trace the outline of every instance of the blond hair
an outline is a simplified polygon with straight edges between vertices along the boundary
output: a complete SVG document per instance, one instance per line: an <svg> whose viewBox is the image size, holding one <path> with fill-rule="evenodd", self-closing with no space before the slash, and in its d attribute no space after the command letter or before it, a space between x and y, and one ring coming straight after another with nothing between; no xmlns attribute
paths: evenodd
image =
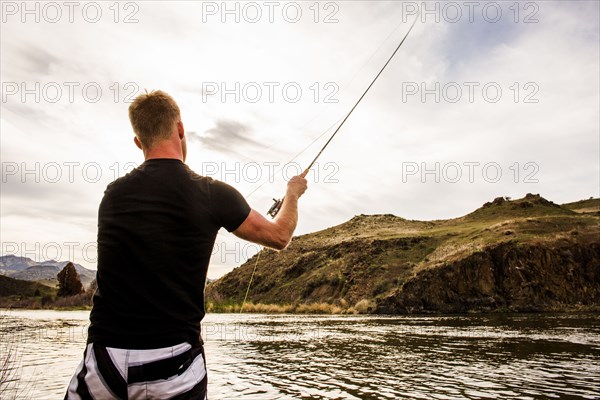
<svg viewBox="0 0 600 400"><path fill-rule="evenodd" d="M143 93L137 96L131 104L128 111L130 122L135 133L144 148L150 148L160 141L169 138L173 130L176 123L180 121L180 111L178 105L171 96L160 90Z"/></svg>

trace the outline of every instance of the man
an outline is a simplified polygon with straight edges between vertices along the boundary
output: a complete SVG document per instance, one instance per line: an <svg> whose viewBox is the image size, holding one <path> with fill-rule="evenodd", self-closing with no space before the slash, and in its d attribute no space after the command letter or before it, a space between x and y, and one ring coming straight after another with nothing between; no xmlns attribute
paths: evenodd
<svg viewBox="0 0 600 400"><path fill-rule="evenodd" d="M199 324L204 316L204 289L209 261L218 230L223 227L240 238L279 250L284 249L290 241L297 223L297 202L308 186L304 177L296 176L289 181L283 205L275 220L270 221L251 208L240 193L229 185L195 173L186 166L186 138L178 106L170 96L160 90L138 96L129 107L129 117L135 134L134 141L146 159L139 167L108 185L99 208L98 219L98 289L94 295L84 359L76 370L67 390L66 399L205 399L207 384L206 365Z"/></svg>

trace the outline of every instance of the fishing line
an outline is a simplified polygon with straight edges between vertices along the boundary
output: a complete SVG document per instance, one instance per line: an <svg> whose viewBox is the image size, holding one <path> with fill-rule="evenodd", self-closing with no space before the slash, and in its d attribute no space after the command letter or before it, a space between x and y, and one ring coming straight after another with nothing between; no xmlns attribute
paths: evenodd
<svg viewBox="0 0 600 400"><path fill-rule="evenodd" d="M332 140L337 134L361 101L366 95L379 77L383 72L405 41L415 25L420 15L417 15L407 32L394 51L363 93L345 117L329 139L327 141L303 173L302 176L305 176ZM268 212L274 219L283 204L284 198L280 199L281 200L274 199L275 202ZM242 312L257 266L259 259L260 253L259 251L250 279L242 305L240 309L240 313ZM298 155L305 151L305 147Z"/></svg>
<svg viewBox="0 0 600 400"><path fill-rule="evenodd" d="M326 130L317 137L311 141L311 142L292 158L289 160L281 167L272 174L267 180L263 182L248 194L246 197L249 197L263 186L270 181L270 179L282 170L285 166L293 161L302 154L316 142L326 134L332 130L342 119L343 117L335 122Z"/></svg>
<svg viewBox="0 0 600 400"><path fill-rule="evenodd" d="M257 257L250 279L244 298L241 306L240 309L239 313L242 313L244 307L250 288L257 266L262 250L257 253Z"/></svg>
<svg viewBox="0 0 600 400"><path fill-rule="evenodd" d="M314 164L325 149L340 130L341 128L361 101L366 95L380 75L382 74L384 70L391 61L402 45L410 33L416 23L418 16L417 16L411 25L409 29L401 41L392 54L368 87L349 112L333 134L325 144L313 160L306 169L307 172Z"/></svg>
<svg viewBox="0 0 600 400"><path fill-rule="evenodd" d="M305 177L314 164L332 140L337 134L353 112L362 100L391 61L402 45L412 30L419 16L418 14L404 37L387 61L355 104L332 135L309 165L300 176ZM282 206L284 198L280 199L273 199L274 203L266 214L270 215L274 219Z"/></svg>
<svg viewBox="0 0 600 400"><path fill-rule="evenodd" d="M402 25L401 21L387 36L379 45L376 50L372 52L370 56L362 65L352 77L352 78L343 85L342 89L338 94L340 95L347 91L350 86L379 52L393 35L397 32ZM343 119L343 115L324 131L312 140L309 144L296 154L273 173L273 176L277 175L284 167L287 164L291 163L296 159L315 143L334 128ZM271 181L272 176L268 176L266 180L261 183L246 196L248 198L266 184ZM323 109L313 117L300 128L301 129L305 128L323 114L327 110ZM274 147L279 142L274 142L270 145L262 150L268 150ZM246 162L253 161L246 158Z"/></svg>

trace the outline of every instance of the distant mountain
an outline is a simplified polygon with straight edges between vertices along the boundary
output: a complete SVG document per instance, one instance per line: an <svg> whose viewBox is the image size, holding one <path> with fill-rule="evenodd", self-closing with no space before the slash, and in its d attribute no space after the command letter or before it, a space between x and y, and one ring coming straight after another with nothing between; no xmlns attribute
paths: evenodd
<svg viewBox="0 0 600 400"><path fill-rule="evenodd" d="M371 312L387 314L488 312L493 311L545 311L600 310L600 199L592 199L561 206L534 194L527 194L524 198L513 200L503 197L497 198L465 216L448 220L422 221L409 220L389 214L377 215L358 215L346 222L320 231L296 237L285 250L278 252L266 249L206 287L207 309L233 311L242 303L252 272L256 267L247 301L264 309L300 311L314 305L324 305L323 309L337 309L343 312Z"/></svg>
<svg viewBox="0 0 600 400"><path fill-rule="evenodd" d="M1 272L4 270L19 271L30 267L39 264L27 257L21 257L13 255L0 256L0 273L7 275Z"/></svg>
<svg viewBox="0 0 600 400"><path fill-rule="evenodd" d="M47 280L56 282L56 275L66 266L69 261L61 261L49 260L40 262L36 262L26 257L20 257L12 255L0 256L0 275L4 275L16 279L30 281L38 281ZM88 269L78 264L74 263L76 269L84 286L89 285L96 276L96 271Z"/></svg>
<svg viewBox="0 0 600 400"><path fill-rule="evenodd" d="M29 281L36 281L48 279L52 277L56 278L61 269L54 265L36 265L15 273L10 274L10 278Z"/></svg>

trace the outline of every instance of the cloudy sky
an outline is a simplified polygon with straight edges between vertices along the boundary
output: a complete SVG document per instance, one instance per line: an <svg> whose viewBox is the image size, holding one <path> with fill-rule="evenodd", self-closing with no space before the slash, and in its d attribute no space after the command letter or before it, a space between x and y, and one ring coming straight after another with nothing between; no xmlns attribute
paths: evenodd
<svg viewBox="0 0 600 400"><path fill-rule="evenodd" d="M309 189L301 200L298 234L308 233L341 223L358 214L392 213L405 218L427 220L458 217L499 196L523 197L527 192L537 193L559 204L600 195L599 1L481 2L421 2L381 1L216 2L166 1L44 3L2 1L1 52L1 252L43 259L73 260L94 269L97 209L106 185L144 160L135 145L126 112L130 100L144 90L162 89L178 100L188 137L188 165L197 172L228 182L246 195L252 207L263 212L284 193L286 180L308 164L361 94L406 33L418 10L422 12L406 42L309 174ZM218 278L256 252L257 246L245 244L223 230L218 237L208 277Z"/></svg>

